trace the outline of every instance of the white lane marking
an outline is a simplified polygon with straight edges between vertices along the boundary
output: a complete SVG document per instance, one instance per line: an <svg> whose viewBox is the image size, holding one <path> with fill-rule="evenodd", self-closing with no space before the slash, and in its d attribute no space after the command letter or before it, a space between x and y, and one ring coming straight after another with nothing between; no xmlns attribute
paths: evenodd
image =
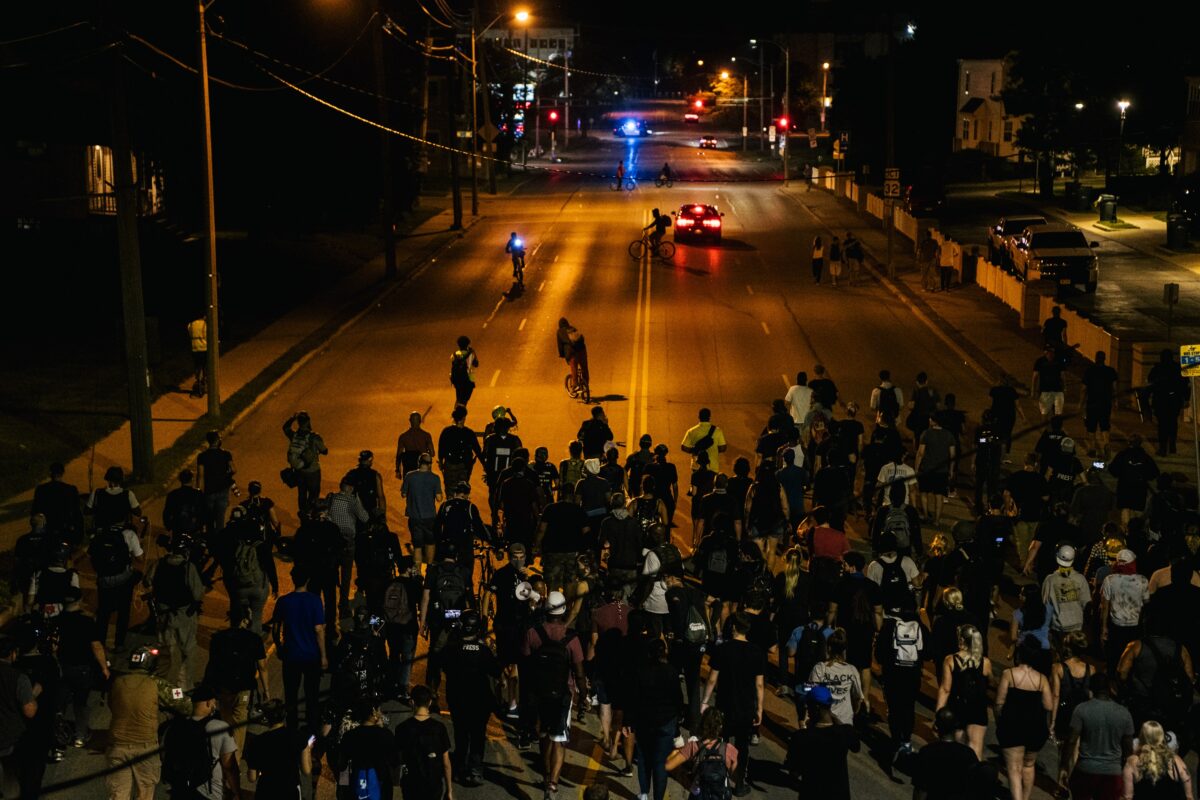
<svg viewBox="0 0 1200 800"><path fill-rule="evenodd" d="M766 322L760 322L761 326L764 331L765 335L770 335L770 330Z"/></svg>
<svg viewBox="0 0 1200 800"><path fill-rule="evenodd" d="M496 387L500 372L498 368L494 373L491 379L489 386L492 387Z"/></svg>
<svg viewBox="0 0 1200 800"><path fill-rule="evenodd" d="M553 258L553 263L557 263L559 259L559 255L555 255L554 260Z"/></svg>
<svg viewBox="0 0 1200 800"><path fill-rule="evenodd" d="M546 281L543 280L539 285L537 288L537 291L540 292L542 291L546 284Z"/></svg>
<svg viewBox="0 0 1200 800"><path fill-rule="evenodd" d="M489 324L494 318L504 303L506 299L502 296L484 323L483 328L487 328Z"/></svg>
<svg viewBox="0 0 1200 800"><path fill-rule="evenodd" d="M527 318L523 318L518 328L518 331L523 331L524 327L525 327L527 322Z"/></svg>
<svg viewBox="0 0 1200 800"><path fill-rule="evenodd" d="M746 290L749 295L753 296L754 292L752 286L748 285L745 286Z"/></svg>

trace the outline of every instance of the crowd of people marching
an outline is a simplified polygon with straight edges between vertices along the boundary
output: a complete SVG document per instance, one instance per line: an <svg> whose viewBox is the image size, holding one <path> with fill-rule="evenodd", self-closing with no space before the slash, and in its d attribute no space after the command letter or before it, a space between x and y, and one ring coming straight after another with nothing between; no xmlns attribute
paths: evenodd
<svg viewBox="0 0 1200 800"><path fill-rule="evenodd" d="M92 742L97 691L103 693L112 720L103 738L110 798L150 798L161 781L178 797L237 797L248 780L261 797L293 797L325 769L342 797L435 799L501 779L486 766L489 724L522 749L539 747L538 784L546 799L559 794L568 747L591 749L611 775L637 779L639 798L663 800L672 774L699 800L739 798L764 787L761 736L787 740L783 769L797 780L801 797L850 798L849 757L865 741L888 778L909 774L917 798L945 800L1001 796L1029 800L1047 742L1058 748L1043 786L1080 800L1192 800L1187 756L1197 741L1193 657L1200 656L1200 530L1194 505L1134 435L1115 453L1095 420L1105 376L1090 384L1090 447L1078 447L1054 394L1053 365L1039 363L1039 405L1048 423L1019 467L1008 466L1020 399L1010 380L994 387L976 425L922 372L906 397L886 369L865 404L845 399L819 364L770 407L748 457L729 458L727 432L705 407L677 445L646 436L623 454L599 404L564 448L523 441L514 410L497 405L480 432L467 423L483 415L468 409L477 357L464 336L451 361L457 404L436 441L415 411L396 445L397 497L368 450L326 496L328 447L305 411L284 422L282 482L295 489L301 523L288 532L258 480L239 487L234 459L217 432L167 496L153 546L138 501L115 466L83 503L57 464L35 495L31 531L17 543L13 583L27 610L0 642L0 755L13 755L23 798L38 797L47 765ZM218 580L230 600L228 626L211 634L203 673L198 669L199 609ZM77 564L95 574L95 617L86 612ZM388 525L388 504L403 503L403 538ZM269 680L269 651L282 662L282 693ZM603 770L584 796L601 800L608 794ZM581 722L595 714L600 733L585 743ZM398 726L380 709L393 701L405 708Z"/></svg>

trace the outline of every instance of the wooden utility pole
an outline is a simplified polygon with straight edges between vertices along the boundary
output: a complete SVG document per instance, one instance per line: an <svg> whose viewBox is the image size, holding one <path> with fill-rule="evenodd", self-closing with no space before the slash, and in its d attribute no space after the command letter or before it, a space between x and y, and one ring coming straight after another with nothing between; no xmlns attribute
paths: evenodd
<svg viewBox="0 0 1200 800"><path fill-rule="evenodd" d="M379 130L381 179L380 194L381 231L385 260L385 278L390 279L396 278L397 270L394 231L394 192L392 146L392 134ZM377 113L380 125L389 126L389 106L387 98L386 72L383 51L383 18L378 0L374 0L374 11L378 16L372 38L375 85L377 100Z"/></svg>
<svg viewBox="0 0 1200 800"><path fill-rule="evenodd" d="M457 76L458 66L452 62L448 64L446 101L447 107L447 134L453 148L449 151L453 213L452 230L461 230L463 214L461 183L459 172L459 163L457 131L457 111L459 90Z"/></svg>
<svg viewBox="0 0 1200 800"><path fill-rule="evenodd" d="M206 217L205 284L207 355L206 372L208 416L215 422L220 419L220 348L219 287L216 252L215 202L210 93L206 39L206 0L198 0L198 40L205 161Z"/></svg>
<svg viewBox="0 0 1200 800"><path fill-rule="evenodd" d="M113 61L113 80L110 107L116 210L116 227L118 239L126 363L131 433L133 475L140 481L154 481L154 453L144 301L138 232L138 198L129 133L122 58L119 50ZM210 337L208 346L215 347L215 341Z"/></svg>

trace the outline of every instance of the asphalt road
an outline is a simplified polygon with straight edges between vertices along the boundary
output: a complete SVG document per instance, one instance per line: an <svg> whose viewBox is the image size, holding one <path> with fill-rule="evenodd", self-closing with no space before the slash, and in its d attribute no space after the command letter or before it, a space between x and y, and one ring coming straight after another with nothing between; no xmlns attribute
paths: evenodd
<svg viewBox="0 0 1200 800"><path fill-rule="evenodd" d="M645 432L669 445L684 476L688 467L677 446L701 406L709 406L730 443L721 466L752 452L757 434L794 373L823 362L841 389L841 398L865 404L879 368L889 367L906 391L916 371L927 370L941 391L957 391L962 408L983 408L987 387L936 336L875 282L839 289L813 284L807 254L813 235L827 233L799 195L781 192L777 183L751 180L771 171L725 150L701 153L665 137L631 144L617 140L592 156L595 163L672 164L684 174L702 179L710 168L732 178L689 181L661 191L645 180L632 192L612 192L604 180L535 172L511 197L485 201L482 220L462 240L330 345L226 437L243 484L257 478L278 502L286 534L296 528L295 498L277 479L286 448L280 425L291 413L306 408L331 450L323 460L326 492L365 448L374 450L386 480L390 521L406 540L398 487L388 467L410 410L421 410L434 434L448 422L455 396L446 376L456 336L469 335L481 362L468 423L481 429L493 404L512 406L520 420L518 433L529 448L545 444L559 460L589 409L563 392L564 365L555 354L554 332L563 315L588 336L593 396L603 405L622 448ZM715 203L725 214L725 239L720 247L680 246L672 263L637 263L625 252L654 206L665 210L690 202ZM538 797L537 775L494 720L487 757L491 787L455 790L460 797ZM778 767L794 717L790 704L769 695L762 743L754 749L754 772L762 793L774 799L795 792ZM564 779L574 787L605 775L622 798L636 795L636 780L616 778L594 744L595 716L573 738ZM908 797L909 785L889 781L865 752L850 761L853 790L882 798ZM48 784L102 768L101 737L88 751L71 751L67 763L51 768ZM525 293L514 293L504 245L510 231L518 231L529 245ZM209 629L222 624L225 600L219 588L207 601L202 624ZM79 799L103 796L99 780L71 791ZM680 510L677 541L690 536L685 500ZM917 736L928 739L929 708L923 708ZM486 494L477 470L475 500L484 507ZM282 690L276 661L272 661L274 692Z"/></svg>

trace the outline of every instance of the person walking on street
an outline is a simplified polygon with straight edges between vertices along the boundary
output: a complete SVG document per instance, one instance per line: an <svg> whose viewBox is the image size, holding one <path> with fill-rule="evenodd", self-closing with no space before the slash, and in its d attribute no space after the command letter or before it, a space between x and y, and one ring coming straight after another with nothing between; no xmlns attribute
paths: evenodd
<svg viewBox="0 0 1200 800"><path fill-rule="evenodd" d="M1092 698L1081 703L1075 709L1071 717L1068 756L1059 766L1058 784L1063 787L1068 787L1072 800L1118 800L1123 797L1124 782L1123 775L1124 764L1133 751L1134 722L1129 710L1114 699L1112 677L1098 672L1089 680Z"/></svg>
<svg viewBox="0 0 1200 800"><path fill-rule="evenodd" d="M207 325L206 318L202 316L188 323L187 327L193 364L194 381L189 395L194 398L203 398L207 392L207 358L208 352Z"/></svg>
<svg viewBox="0 0 1200 800"><path fill-rule="evenodd" d="M270 701L269 680L266 651L261 636L250 629L250 616L247 609L236 606L229 609L229 627L213 633L209 644L209 658L203 683L215 690L219 715L231 728L240 753L244 750L246 738L246 724L249 717L251 692L257 690L260 705ZM283 715L280 722L287 718Z"/></svg>
<svg viewBox="0 0 1200 800"><path fill-rule="evenodd" d="M115 613L116 618L115 645L119 651L125 644L134 589L137 582L136 565L140 564L144 553L137 533L124 523L119 523L98 531L89 543L88 555L96 574L98 598L97 622L101 641L106 641L109 622Z"/></svg>
<svg viewBox="0 0 1200 800"><path fill-rule="evenodd" d="M997 723L997 736L1006 767L1012 800L1029 800L1034 787L1035 769L1038 754L1049 737L1048 716L1054 708L1049 680L1033 666L1042 658L1041 646L1034 637L1026 637L1016 648L1014 666L1002 672L997 690L995 708Z"/></svg>
<svg viewBox="0 0 1200 800"><path fill-rule="evenodd" d="M853 726L840 721L833 712L834 697L828 687L819 684L808 691L805 712L806 725L794 733L786 751L785 765L790 772L799 777L802 796L830 800L850 800L848 757L851 752L859 752L861 745Z"/></svg>
<svg viewBox="0 0 1200 800"><path fill-rule="evenodd" d="M938 280L937 269L940 262L941 249L937 241L933 238L932 231L926 230L924 236L918 245L917 252L917 262L921 270L921 284L924 291L935 292L938 288Z"/></svg>
<svg viewBox="0 0 1200 800"><path fill-rule="evenodd" d="M93 517L93 530L97 531L117 525L128 525L133 519L141 516L140 504L133 492L124 486L124 473L121 467L113 465L104 472L105 487L95 489L90 495L85 505L85 512Z"/></svg>
<svg viewBox="0 0 1200 800"><path fill-rule="evenodd" d="M687 430L684 436L681 447L682 451L692 456L692 471L699 469L703 463L714 473L720 473L720 454L726 451L727 447L724 432L711 422L711 409L701 408L698 413L698 423Z"/></svg>
<svg viewBox="0 0 1200 800"><path fill-rule="evenodd" d="M370 450L362 450L359 454L357 466L346 474L343 478L343 482L349 482L353 485L355 494L370 517L378 510L386 513L387 505L382 476L373 466L374 460L374 453Z"/></svg>
<svg viewBox="0 0 1200 800"><path fill-rule="evenodd" d="M824 246L822 237L818 235L813 242L811 252L811 267L815 285L820 283L824 266Z"/></svg>
<svg viewBox="0 0 1200 800"><path fill-rule="evenodd" d="M435 548L434 525L438 505L444 497L441 478L432 471L433 456L429 453L421 452L418 461L418 468L405 474L401 488L401 494L406 503L405 512L413 550L413 556L417 564L433 564Z"/></svg>
<svg viewBox="0 0 1200 800"><path fill-rule="evenodd" d="M445 485L449 487L463 481L469 482L474 465L483 455L478 436L471 428L466 425L467 410L465 406L458 406L451 413L452 424L443 429L439 436L437 449L439 461L438 463Z"/></svg>
<svg viewBox="0 0 1200 800"><path fill-rule="evenodd" d="M320 456L329 453L322 436L314 431L310 415L305 411L299 411L287 419L283 425L283 433L288 440L287 459L288 469L298 491L298 510L304 513L321 494L321 477Z"/></svg>
<svg viewBox="0 0 1200 800"><path fill-rule="evenodd" d="M191 714L193 702L173 692L174 688L156 676L157 652L142 646L125 657L122 669L113 668L116 674L108 688L108 705L111 715L108 733L109 746L106 755L107 766L105 783L109 800L153 800L162 769L159 740L159 712L161 708L182 716Z"/></svg>
<svg viewBox="0 0 1200 800"><path fill-rule="evenodd" d="M201 684L192 694L193 709L190 718L176 718L169 723L164 734L163 779L171 788L171 796L199 800L222 800L227 797L237 798L241 796L240 773L237 757L238 747L231 733L229 724L214 717L217 704L216 692L210 687ZM189 751L192 740L202 740L209 751L207 779L196 783L198 771L194 752ZM184 740L178 744L171 740L179 736ZM197 733L189 733L189 728L198 728Z"/></svg>
<svg viewBox="0 0 1200 800"><path fill-rule="evenodd" d="M449 649L445 667L447 703L454 729L455 746L454 754L458 764L459 783L472 788L483 785L484 781L482 769L487 727L494 701L491 684L500 678L500 665L486 641L482 640L482 620L478 611L470 608L461 615L459 635Z"/></svg>
<svg viewBox="0 0 1200 800"><path fill-rule="evenodd" d="M418 470L420 455L427 454L432 458L436 455L432 435L421 427L423 421L420 412L413 410L409 416L409 429L400 434L397 444L395 473L397 478L402 479L407 473Z"/></svg>
<svg viewBox="0 0 1200 800"><path fill-rule="evenodd" d="M831 237L828 251L829 267L829 271L834 289L838 287L838 280L843 273L845 264L843 249L838 237L835 235Z"/></svg>
<svg viewBox="0 0 1200 800"><path fill-rule="evenodd" d="M368 513L355 493L353 484L343 479L339 492L329 497L329 518L338 528L343 538L343 547L338 572L338 612L340 620L350 617L349 595L353 579L352 575L354 563L354 546L359 527L366 524L369 519Z"/></svg>
<svg viewBox="0 0 1200 800"><path fill-rule="evenodd" d="M1157 422L1157 455L1162 456L1176 453L1179 415L1190 398L1190 383L1181 374L1180 368L1171 349L1162 349L1160 362L1151 369L1148 376L1150 399L1150 404Z"/></svg>
<svg viewBox="0 0 1200 800"><path fill-rule="evenodd" d="M80 492L76 486L64 481L65 468L62 463L56 462L49 466L49 480L35 487L30 514L43 514L46 520L46 530L72 545L77 546L82 540L84 529L84 523L80 501Z"/></svg>
<svg viewBox="0 0 1200 800"><path fill-rule="evenodd" d="M210 430L206 435L207 447L197 458L197 470L198 482L203 492L206 512L205 522L210 536L220 533L225 523L226 512L228 508L230 491L240 497L235 478L236 473L232 454L221 447L222 441L220 434L217 430Z"/></svg>
<svg viewBox="0 0 1200 800"><path fill-rule="evenodd" d="M1189 767L1168 743L1163 725L1156 721L1146 721L1140 728L1136 751L1127 758L1123 770L1123 797L1144 800L1155 798L1176 798L1180 800L1193 800L1192 782Z"/></svg>
<svg viewBox="0 0 1200 800"><path fill-rule="evenodd" d="M586 682L583 669L584 658L580 640L565 624L567 601L561 592L551 591L547 600L547 620L527 632L522 648L525 660L522 669L523 682L527 683L530 699L535 703L536 719L541 734L544 773L543 798L548 800L555 794L569 740L572 709L577 699L582 700Z"/></svg>
<svg viewBox="0 0 1200 800"><path fill-rule="evenodd" d="M663 800L667 787L667 762L678 727L677 713L683 702L678 670L669 662L667 642L656 638L648 644L648 660L633 671L630 701L625 717L625 725L634 731L636 744L636 760L638 771L639 797Z"/></svg>
<svg viewBox="0 0 1200 800"><path fill-rule="evenodd" d="M1080 407L1083 412L1085 428L1091 440L1088 454L1106 460L1109 454L1109 434L1111 427L1111 416L1116 404L1115 389L1118 379L1118 373L1106 363L1106 352L1097 350L1093 364L1085 370L1082 380L1082 395L1080 401Z"/></svg>
<svg viewBox="0 0 1200 800"><path fill-rule="evenodd" d="M204 595L204 587L195 564L189 558L191 545L182 537L176 536L167 555L151 564L143 582L151 588L156 604L159 631L171 655L172 666L167 676L177 685L186 691L191 690L193 682L192 669L197 647L196 635L198 628L200 603Z"/></svg>
<svg viewBox="0 0 1200 800"><path fill-rule="evenodd" d="M59 699L59 714L65 718L67 706L72 706L74 714L74 747L83 748L91 737L89 698L94 686L107 684L111 678L106 651L96 632L95 619L83 611L80 590L73 588L68 590L64 611L54 621L59 635L58 658L62 671L62 693Z"/></svg>
<svg viewBox="0 0 1200 800"><path fill-rule="evenodd" d="M479 361L476 353L472 347L470 338L466 336L460 336L457 340L457 348L452 355L450 369L450 382L455 390L456 405L465 408L468 404L476 385L475 380L475 373L479 366Z"/></svg>
<svg viewBox="0 0 1200 800"><path fill-rule="evenodd" d="M972 625L961 625L958 630L958 651L946 656L940 668L939 688L937 697L936 711L949 706L953 711L959 727L957 741L970 745L977 758L982 759L984 740L988 724L988 706L987 689L992 673L991 661L983 653L983 641L979 629Z"/></svg>
<svg viewBox="0 0 1200 800"><path fill-rule="evenodd" d="M704 689L701 710L702 715L711 703L714 690L717 696L716 706L725 717L724 738L734 744L738 753L742 754L733 777L733 794L740 798L750 793L749 760L751 738L756 727L762 723L764 683L764 675L767 667L766 656L762 649L747 640L751 625L750 617L740 610L732 616L732 637L716 647L710 656L708 681Z"/></svg>
<svg viewBox="0 0 1200 800"><path fill-rule="evenodd" d="M1053 347L1046 347L1042 356L1035 361L1031 385L1031 394L1037 396L1039 409L1044 419L1062 415L1065 401L1063 367Z"/></svg>
<svg viewBox="0 0 1200 800"><path fill-rule="evenodd" d="M434 696L428 687L418 685L412 689L413 716L402 723L395 729L395 740L401 763L401 776L400 783L402 796L411 800L454 800L454 788L452 780L451 742L445 727L433 710Z"/></svg>
<svg viewBox="0 0 1200 800"><path fill-rule="evenodd" d="M325 612L319 595L306 590L310 578L298 567L291 572L294 590L277 601L271 626L272 636L276 646L276 652L282 663L285 700L289 730L299 730L299 689L303 682L306 706L306 723L310 730L316 732L320 719L320 687L322 674L329 666L326 648L325 623Z"/></svg>
<svg viewBox="0 0 1200 800"><path fill-rule="evenodd" d="M848 267L848 284L852 287L857 283L858 277L863 268L864 255L861 240L854 236L852 232L847 231L843 240L843 257Z"/></svg>

